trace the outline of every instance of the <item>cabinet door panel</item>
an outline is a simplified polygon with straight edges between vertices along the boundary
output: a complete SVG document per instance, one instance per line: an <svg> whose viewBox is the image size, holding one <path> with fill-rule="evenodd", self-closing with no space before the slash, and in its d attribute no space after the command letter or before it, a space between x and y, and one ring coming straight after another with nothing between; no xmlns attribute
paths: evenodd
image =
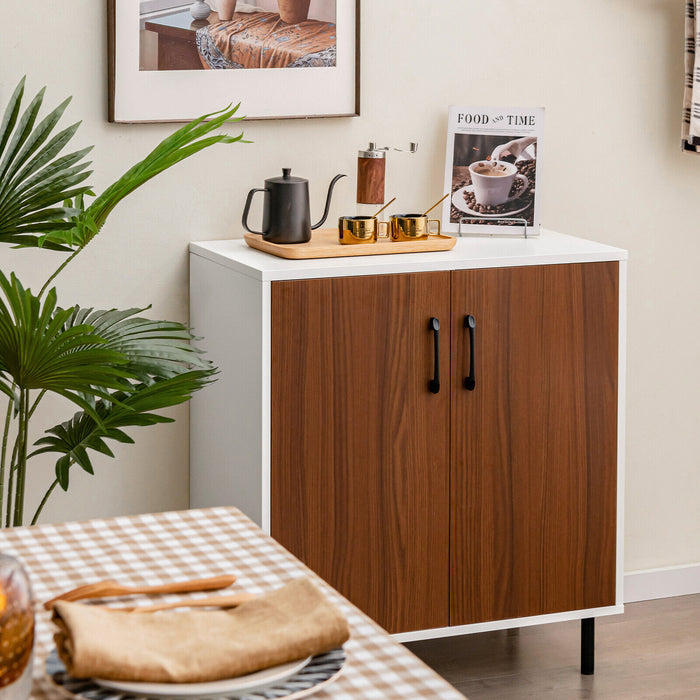
<svg viewBox="0 0 700 700"><path fill-rule="evenodd" d="M451 624L464 624L611 605L615 604L618 291L618 263L593 263L453 272L452 335L453 351L451 513ZM462 384L469 362L468 332L463 328L465 314L475 315L476 388L467 392Z"/></svg>
<svg viewBox="0 0 700 700"><path fill-rule="evenodd" d="M448 625L449 543L449 354L450 272L272 282L272 339L271 532L275 538L359 607L392 633ZM442 385L438 395L427 390L433 371L433 335L428 326L432 315L441 321L440 357Z"/></svg>

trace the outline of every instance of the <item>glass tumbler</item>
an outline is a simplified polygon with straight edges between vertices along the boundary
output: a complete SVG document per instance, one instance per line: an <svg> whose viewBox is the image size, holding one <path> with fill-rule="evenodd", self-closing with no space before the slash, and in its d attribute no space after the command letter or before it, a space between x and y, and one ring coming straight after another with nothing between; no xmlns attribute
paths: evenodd
<svg viewBox="0 0 700 700"><path fill-rule="evenodd" d="M26 700L30 695L32 683L34 632L34 618L30 586L26 573L20 563L13 557L0 553L0 700Z"/></svg>

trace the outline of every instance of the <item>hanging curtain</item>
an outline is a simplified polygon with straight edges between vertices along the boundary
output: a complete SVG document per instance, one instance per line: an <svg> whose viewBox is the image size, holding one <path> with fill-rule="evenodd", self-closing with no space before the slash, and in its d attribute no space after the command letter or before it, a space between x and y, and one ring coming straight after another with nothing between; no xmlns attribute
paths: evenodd
<svg viewBox="0 0 700 700"><path fill-rule="evenodd" d="M693 0L686 0L685 55L685 88L682 133L682 148L687 151L700 152L700 51L696 51L699 39L696 19L699 13L700 2Z"/></svg>

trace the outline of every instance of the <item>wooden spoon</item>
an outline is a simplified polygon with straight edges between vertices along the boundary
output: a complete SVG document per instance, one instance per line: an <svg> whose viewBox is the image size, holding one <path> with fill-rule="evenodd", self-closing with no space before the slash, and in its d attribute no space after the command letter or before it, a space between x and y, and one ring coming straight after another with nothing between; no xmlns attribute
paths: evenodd
<svg viewBox="0 0 700 700"><path fill-rule="evenodd" d="M85 599L135 595L140 594L160 594L192 592L218 590L229 587L235 582L236 577L232 575L198 579L153 586L124 586L112 580L102 581L82 586L62 594L44 603L45 610L51 610L57 601L66 601L71 602Z"/></svg>
<svg viewBox="0 0 700 700"><path fill-rule="evenodd" d="M184 600L166 603L155 604L155 605L113 609L117 611L137 613L149 613L181 607L206 607L231 608L254 599L256 596L250 593L240 593L235 595L227 596L210 597L198 599Z"/></svg>

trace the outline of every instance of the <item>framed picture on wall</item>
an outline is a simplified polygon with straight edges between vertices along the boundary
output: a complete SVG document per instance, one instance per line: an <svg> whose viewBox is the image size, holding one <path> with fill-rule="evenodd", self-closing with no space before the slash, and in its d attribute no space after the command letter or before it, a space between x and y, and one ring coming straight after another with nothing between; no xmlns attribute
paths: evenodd
<svg viewBox="0 0 700 700"><path fill-rule="evenodd" d="M461 107L451 106L449 111L445 179L445 188L450 194L443 206L442 229L447 232L465 235L507 235L522 236L526 229L527 235L538 235L540 230L539 193L539 178L544 120L544 109Z"/></svg>
<svg viewBox="0 0 700 700"><path fill-rule="evenodd" d="M178 0L109 0L109 120L115 123L185 121L241 102L240 115L250 119L286 118L359 115L359 0L197 0L190 5Z"/></svg>

